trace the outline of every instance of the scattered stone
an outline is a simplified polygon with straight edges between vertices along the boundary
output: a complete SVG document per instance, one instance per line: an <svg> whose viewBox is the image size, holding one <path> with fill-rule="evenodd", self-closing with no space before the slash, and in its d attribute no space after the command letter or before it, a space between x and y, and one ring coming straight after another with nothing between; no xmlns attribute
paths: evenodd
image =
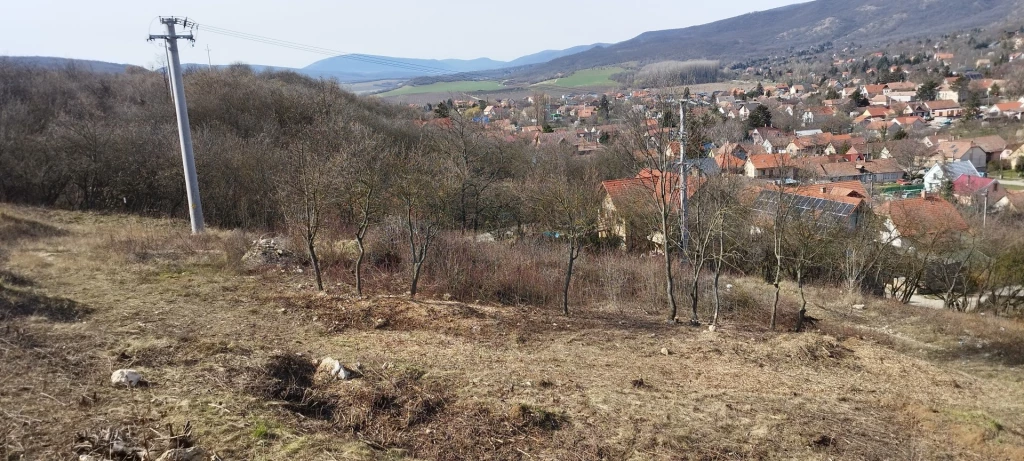
<svg viewBox="0 0 1024 461"><path fill-rule="evenodd" d="M193 447L189 448L184 448L172 449L165 452L156 460L158 461L205 461L206 457L205 451L198 447Z"/></svg>
<svg viewBox="0 0 1024 461"><path fill-rule="evenodd" d="M271 265L283 266L295 264L296 260L292 254L285 249L286 241L280 238L270 238L253 241L250 248L242 258L242 261L247 268L256 268L262 266Z"/></svg>
<svg viewBox="0 0 1024 461"><path fill-rule="evenodd" d="M715 325L710 325L708 329L711 332L715 332L717 330L717 326Z"/></svg>
<svg viewBox="0 0 1024 461"><path fill-rule="evenodd" d="M111 376L111 383L116 386L137 387L142 381L142 377L140 373L135 370L129 369L120 369L113 372Z"/></svg>
<svg viewBox="0 0 1024 461"><path fill-rule="evenodd" d="M668 348L663 348L659 351L662 355L669 356L671 352L670 351Z"/></svg>
<svg viewBox="0 0 1024 461"><path fill-rule="evenodd" d="M341 362L330 357L325 357L318 363L317 372L319 374L325 375L333 379L349 380L357 377L357 372L344 366ZM357 363L356 367L357 369L361 367L361 365Z"/></svg>
<svg viewBox="0 0 1024 461"><path fill-rule="evenodd" d="M866 305L864 304L854 304L852 307L857 310L862 310L866 308Z"/></svg>

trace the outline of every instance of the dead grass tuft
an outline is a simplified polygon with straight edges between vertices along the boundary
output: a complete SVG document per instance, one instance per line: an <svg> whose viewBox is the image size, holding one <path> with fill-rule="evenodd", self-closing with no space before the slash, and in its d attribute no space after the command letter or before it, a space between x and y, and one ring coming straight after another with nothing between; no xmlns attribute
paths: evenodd
<svg viewBox="0 0 1024 461"><path fill-rule="evenodd" d="M293 353L280 353L272 356L260 367L250 372L245 387L248 393L268 401L283 401L286 409L307 417L322 419L332 419L336 405L332 398L314 387L315 364L307 357Z"/></svg>

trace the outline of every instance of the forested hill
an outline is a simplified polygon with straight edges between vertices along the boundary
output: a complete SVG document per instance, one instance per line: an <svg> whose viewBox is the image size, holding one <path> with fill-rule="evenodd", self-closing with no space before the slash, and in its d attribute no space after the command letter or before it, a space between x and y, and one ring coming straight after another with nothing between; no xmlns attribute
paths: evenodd
<svg viewBox="0 0 1024 461"><path fill-rule="evenodd" d="M837 45L853 42L859 44L875 44L890 43L905 38L938 35L959 30L997 25L1016 28L1022 24L1011 25L1012 18L1024 19L1024 0L818 0L765 11L751 13L707 24L680 29L646 32L630 40L563 57L521 70L520 74L543 75L628 62L650 63L665 60L680 60L708 58L726 61L796 49L804 49L831 42Z"/></svg>

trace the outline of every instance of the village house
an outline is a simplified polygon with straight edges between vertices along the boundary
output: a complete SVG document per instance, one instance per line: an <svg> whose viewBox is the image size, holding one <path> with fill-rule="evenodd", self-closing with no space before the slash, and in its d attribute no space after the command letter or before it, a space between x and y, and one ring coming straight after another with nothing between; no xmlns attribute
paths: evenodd
<svg viewBox="0 0 1024 461"><path fill-rule="evenodd" d="M892 159L885 159L869 160L865 159L860 161L846 161L834 163L826 163L819 165L819 176L835 181L849 181L854 180L866 183L884 184L889 183L894 183L905 176L904 170Z"/></svg>
<svg viewBox="0 0 1024 461"><path fill-rule="evenodd" d="M818 107L811 107L804 111L801 117L801 121L804 126L815 123L816 120L820 122L829 117L832 117L836 115L836 111L833 107L822 106Z"/></svg>
<svg viewBox="0 0 1024 461"><path fill-rule="evenodd" d="M1005 190L996 179L964 174L952 182L953 194L959 203L965 206L972 206L976 204L984 204L986 199L988 204L993 204L1002 199L1005 195Z"/></svg>
<svg viewBox="0 0 1024 461"><path fill-rule="evenodd" d="M992 207L994 211L1003 212L1008 212L1016 214L1020 214L1024 213L1024 191L1007 191L1003 198L994 203Z"/></svg>
<svg viewBox="0 0 1024 461"><path fill-rule="evenodd" d="M795 178L797 169L791 160L790 156L784 153L778 154L769 153L765 154L751 155L744 164L744 174L748 177L758 179L791 179Z"/></svg>
<svg viewBox="0 0 1024 461"><path fill-rule="evenodd" d="M918 245L927 244L927 242L945 239L958 239L961 234L969 230L969 226L954 206L950 203L937 196L922 194L923 196L909 199L888 201L876 208L877 214L885 217L884 229L881 233L881 240L899 248L912 249Z"/></svg>
<svg viewBox="0 0 1024 461"><path fill-rule="evenodd" d="M763 144L765 140L784 136L783 132L779 129L767 127L761 127L751 130L749 134L752 140L756 144Z"/></svg>
<svg viewBox="0 0 1024 461"><path fill-rule="evenodd" d="M923 176L923 189L927 192L936 192L940 191L945 183L954 181L963 175L967 175L980 176L980 174L971 162L961 161L956 161L945 163L938 163L932 166Z"/></svg>
<svg viewBox="0 0 1024 461"><path fill-rule="evenodd" d="M806 219L823 226L834 225L842 225L852 229L858 224L867 208L867 201L861 192L850 188L825 185L813 185L793 188L766 188L759 193L752 206L756 219L763 222L769 222L776 216L782 206L788 216L794 219Z"/></svg>
<svg viewBox="0 0 1024 461"><path fill-rule="evenodd" d="M599 216L599 236L603 238L616 237L622 240L622 248L630 248L664 245L665 239L660 234L638 223L637 217L657 209L662 202L677 212L680 206L678 190L679 180L678 174L645 169L632 178L602 181L604 195ZM706 179L690 175L687 179L687 196L692 199Z"/></svg>
<svg viewBox="0 0 1024 461"><path fill-rule="evenodd" d="M1007 141L998 135L991 135L982 137L968 138L963 139L962 141L968 141L973 143L980 148L986 153L986 164L999 159L1007 147Z"/></svg>
<svg viewBox="0 0 1024 461"><path fill-rule="evenodd" d="M938 117L955 118L961 117L964 111L960 106L958 102L954 100L937 100L935 101L924 102L924 106L929 112L930 117L934 118Z"/></svg>
<svg viewBox="0 0 1024 461"><path fill-rule="evenodd" d="M940 141L936 147L932 158L937 163L959 161L969 161L980 172L984 173L986 169L988 161L988 154L980 147L971 141Z"/></svg>
<svg viewBox="0 0 1024 461"><path fill-rule="evenodd" d="M905 116L911 116L918 117L923 119L930 116L930 110L922 103L913 103L909 104L903 109L902 114Z"/></svg>
<svg viewBox="0 0 1024 461"><path fill-rule="evenodd" d="M1024 104L1018 101L1013 102L998 103L991 106L986 114L989 117L1002 117L1020 120L1021 118L1022 108L1024 108Z"/></svg>
<svg viewBox="0 0 1024 461"><path fill-rule="evenodd" d="M920 117L916 116L905 116L901 117L898 117L893 120L893 124L907 132L922 130L928 127L927 123Z"/></svg>
<svg viewBox="0 0 1024 461"><path fill-rule="evenodd" d="M1004 155L1000 158L1009 164L1009 169L1014 170L1018 170L1019 165L1024 164L1024 144L1019 144L1007 153L1004 150Z"/></svg>

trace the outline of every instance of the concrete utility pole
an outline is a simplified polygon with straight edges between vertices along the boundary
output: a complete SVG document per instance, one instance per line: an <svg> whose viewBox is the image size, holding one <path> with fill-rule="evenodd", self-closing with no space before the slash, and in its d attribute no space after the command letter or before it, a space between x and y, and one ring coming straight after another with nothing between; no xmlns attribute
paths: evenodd
<svg viewBox="0 0 1024 461"><path fill-rule="evenodd" d="M150 35L148 40L165 40L167 49L170 55L169 72L172 84L172 91L175 103L184 171L191 224L193 234L203 233L205 227L193 152L193 148L189 120L185 98L177 41L183 39L194 42L193 34L183 35L177 35L175 31L175 25L180 24L187 29L192 23L186 19L171 17L162 17L161 21L166 27L167 35Z"/></svg>
<svg viewBox="0 0 1024 461"><path fill-rule="evenodd" d="M208 67L212 69L212 59L211 50L208 44L206 48L206 49L208 56Z"/></svg>
<svg viewBox="0 0 1024 461"><path fill-rule="evenodd" d="M686 252L688 248L689 237L688 228L688 170L686 154L686 145L687 141L685 127L685 105L688 101L684 101L680 103L680 164L679 168L680 182L680 192L681 214L680 219L681 241L681 248L683 255L684 261L688 261L688 256Z"/></svg>

